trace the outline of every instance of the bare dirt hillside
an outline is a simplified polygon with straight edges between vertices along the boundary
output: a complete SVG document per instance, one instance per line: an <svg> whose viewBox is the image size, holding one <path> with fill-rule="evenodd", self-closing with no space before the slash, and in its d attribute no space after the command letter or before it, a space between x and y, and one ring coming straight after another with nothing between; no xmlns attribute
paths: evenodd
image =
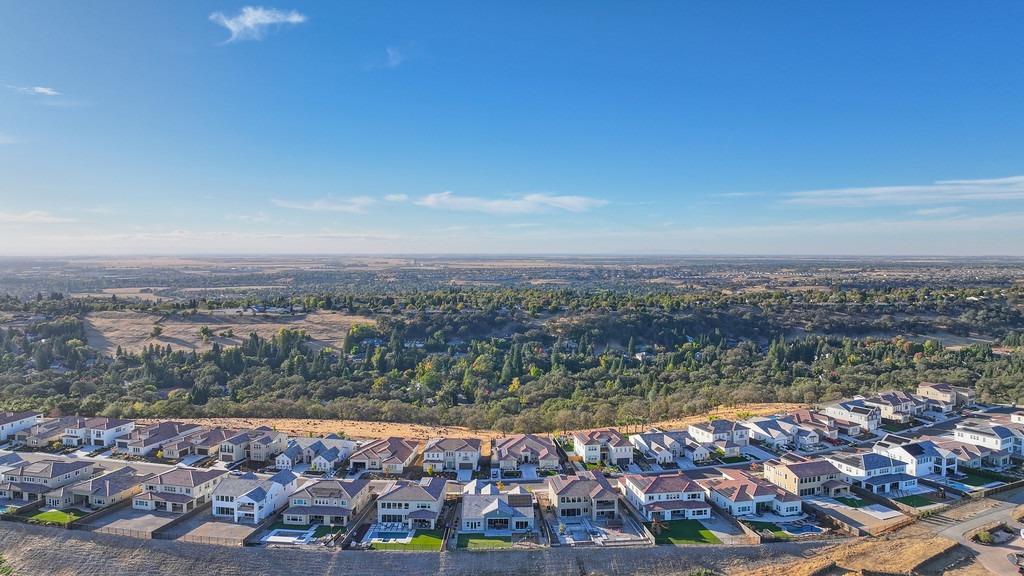
<svg viewBox="0 0 1024 576"><path fill-rule="evenodd" d="M209 349L215 341L223 346L236 346L253 331L263 337L270 337L283 328L306 331L314 347L339 346L351 326L355 324L375 324L374 320L368 317L323 311L291 316L244 316L228 314L198 314L186 317L180 316L164 317L155 314L127 311L103 311L86 314L85 323L89 344L106 354L113 354L119 345L124 351L136 351L152 344L190 351ZM205 342L198 333L203 326L208 326L215 335ZM155 325L162 330L158 337L151 337ZM230 331L232 336L220 336Z"/></svg>

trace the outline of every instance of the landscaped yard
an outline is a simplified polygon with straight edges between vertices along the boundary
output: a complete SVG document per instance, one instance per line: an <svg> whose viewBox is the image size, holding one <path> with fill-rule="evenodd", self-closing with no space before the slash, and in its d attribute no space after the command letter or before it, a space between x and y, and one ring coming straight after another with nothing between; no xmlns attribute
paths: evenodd
<svg viewBox="0 0 1024 576"><path fill-rule="evenodd" d="M346 527L338 526L333 526L319 525L314 533L314 538L320 538L327 535L344 531ZM307 530L313 525L298 525L286 524L280 521L271 525L267 530L270 531L277 529L292 530Z"/></svg>
<svg viewBox="0 0 1024 576"><path fill-rule="evenodd" d="M721 542L713 533L696 520L676 520L668 522L662 522L660 533L648 523L647 526L655 536L656 544L720 544Z"/></svg>
<svg viewBox="0 0 1024 576"><path fill-rule="evenodd" d="M741 455L739 456L725 456L717 458L722 462L728 464L740 463L747 461L747 457Z"/></svg>
<svg viewBox="0 0 1024 576"><path fill-rule="evenodd" d="M432 530L422 530L417 530L411 541L407 544L391 543L376 543L372 544L372 549L377 550L394 550L417 551L436 551L440 550L443 539L444 531L440 529Z"/></svg>
<svg viewBox="0 0 1024 576"><path fill-rule="evenodd" d="M958 481L973 487L983 486L997 481L990 478L988 478L968 472L961 471L965 478L960 478Z"/></svg>
<svg viewBox="0 0 1024 576"><path fill-rule="evenodd" d="M836 497L834 499L847 506L854 508L858 508L868 506L870 502L858 498L850 497Z"/></svg>
<svg viewBox="0 0 1024 576"><path fill-rule="evenodd" d="M462 534L458 536L457 547L473 550L474 549L485 549L506 548L511 547L511 538L507 536L489 536L474 534Z"/></svg>
<svg viewBox="0 0 1024 576"><path fill-rule="evenodd" d="M923 507L935 504L937 502L920 495L911 495L894 499L898 502L914 507Z"/></svg>
<svg viewBox="0 0 1024 576"><path fill-rule="evenodd" d="M66 524L76 520L86 515L86 512L74 508L62 510L53 510L37 513L29 517L34 521L59 524Z"/></svg>
<svg viewBox="0 0 1024 576"><path fill-rule="evenodd" d="M766 530L770 531L776 538L783 539L787 539L792 538L790 534L786 532L776 524L769 522L747 521L742 521L755 531L760 533Z"/></svg>

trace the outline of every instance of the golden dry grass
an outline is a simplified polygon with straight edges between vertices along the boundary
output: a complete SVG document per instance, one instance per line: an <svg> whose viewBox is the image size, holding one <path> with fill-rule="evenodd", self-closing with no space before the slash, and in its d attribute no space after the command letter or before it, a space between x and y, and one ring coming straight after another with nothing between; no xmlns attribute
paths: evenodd
<svg viewBox="0 0 1024 576"><path fill-rule="evenodd" d="M724 406L718 407L705 414L657 422L654 426L664 429L680 429L699 422L705 422L712 418L721 419L739 419L739 417L762 416L784 413L807 407L806 405L793 403L756 403L733 406Z"/></svg>
<svg viewBox="0 0 1024 576"><path fill-rule="evenodd" d="M271 337L283 328L305 331L312 338L311 345L316 348L339 346L350 327L355 324L375 324L373 318L326 311L319 311L308 314L283 317L275 316L241 316L225 314L198 314L186 317L174 316L163 319L160 315L131 311L104 311L88 313L84 319L89 344L105 354L113 354L118 346L127 351L137 351L151 344L162 346L170 345L174 350L207 350L216 342L223 346L236 346L253 331L263 337ZM198 332L203 326L208 326L216 335L208 341L203 341ZM156 339L150 336L155 325L159 325L163 332ZM230 337L219 336L229 330L234 334Z"/></svg>

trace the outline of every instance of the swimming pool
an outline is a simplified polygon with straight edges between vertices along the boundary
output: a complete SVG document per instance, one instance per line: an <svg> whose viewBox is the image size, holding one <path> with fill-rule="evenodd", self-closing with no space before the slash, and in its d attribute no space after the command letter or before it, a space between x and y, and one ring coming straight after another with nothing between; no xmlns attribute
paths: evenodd
<svg viewBox="0 0 1024 576"><path fill-rule="evenodd" d="M794 535L801 535L822 533L824 530L820 527L808 524L793 526L787 526L782 529L787 532Z"/></svg>

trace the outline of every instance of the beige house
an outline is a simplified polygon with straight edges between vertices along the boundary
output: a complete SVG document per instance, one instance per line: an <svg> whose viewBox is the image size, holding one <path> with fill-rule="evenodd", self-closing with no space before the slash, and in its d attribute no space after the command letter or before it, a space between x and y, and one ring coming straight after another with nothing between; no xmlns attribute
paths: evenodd
<svg viewBox="0 0 1024 576"><path fill-rule="evenodd" d="M203 429L204 428L198 425L169 421L155 424L141 428L137 428L125 436L115 439L115 451L135 456L147 456L159 452L161 445L180 440Z"/></svg>
<svg viewBox="0 0 1024 576"><path fill-rule="evenodd" d="M143 510L177 513L185 513L209 501L214 490L228 472L223 470L203 470L184 468L174 468L148 479L142 483L142 492L133 498L133 508Z"/></svg>
<svg viewBox="0 0 1024 576"><path fill-rule="evenodd" d="M74 416L68 416L59 418L49 418L41 419L32 427L18 431L14 437L15 441L23 443L26 447L33 448L44 448L48 447L55 442L61 442L67 425L76 422L78 418Z"/></svg>
<svg viewBox="0 0 1024 576"><path fill-rule="evenodd" d="M499 468L503 470L517 470L525 465L534 466L539 469L553 470L558 468L560 459L555 444L550 438L529 434L520 434L495 440L492 452L492 468Z"/></svg>
<svg viewBox="0 0 1024 576"><path fill-rule="evenodd" d="M372 471L380 471L391 474L400 474L415 461L419 447L417 442L397 437L388 437L371 442L357 449L350 458L350 466L353 471L367 470Z"/></svg>
<svg viewBox="0 0 1024 576"><path fill-rule="evenodd" d="M438 477L424 477L418 482L401 480L395 481L391 489L381 494L377 501L378 521L385 523L403 523L410 529L435 529L443 504L446 488L446 480Z"/></svg>
<svg viewBox="0 0 1024 576"><path fill-rule="evenodd" d="M287 448L288 442L288 436L284 433L275 431L268 427L260 427L255 429L241 432L219 443L219 459L224 462L232 463L247 460L260 463L274 461L276 456Z"/></svg>
<svg viewBox="0 0 1024 576"><path fill-rule="evenodd" d="M969 388L957 386L945 383L922 382L918 386L916 395L937 401L955 408L973 405L976 398L976 394L975 390Z"/></svg>
<svg viewBox="0 0 1024 576"><path fill-rule="evenodd" d="M352 518L360 514L373 497L369 480L321 480L301 488L289 497L288 507L283 514L284 524L307 526L315 523L330 526L346 526Z"/></svg>
<svg viewBox="0 0 1024 576"><path fill-rule="evenodd" d="M633 444L613 428L603 428L586 431L576 431L572 436L574 453L582 458L583 462L591 464L603 463L622 467L626 467L633 462Z"/></svg>
<svg viewBox="0 0 1024 576"><path fill-rule="evenodd" d="M576 476L559 475L548 478L544 489L547 493L548 500L560 521L570 521L580 518L588 518L592 520L605 519L616 519L620 517L619 502L619 495L602 474L591 472L581 472Z"/></svg>
<svg viewBox="0 0 1024 576"><path fill-rule="evenodd" d="M150 475L139 475L136 470L127 465L114 471L73 484L66 485L46 494L46 506L56 508L64 508L73 507L96 510L111 506L120 502L131 498L140 492L141 487L140 483L146 481Z"/></svg>
<svg viewBox="0 0 1024 576"><path fill-rule="evenodd" d="M165 458L176 460L192 455L220 457L220 445L228 439L238 435L241 431L221 428L203 428L181 439L163 444L160 449Z"/></svg>
<svg viewBox="0 0 1024 576"><path fill-rule="evenodd" d="M843 481L841 472L831 463L826 460L799 459L794 461L788 461L771 460L764 463L764 478L773 484L791 493L801 496L821 496L833 498L849 496L850 491L849 484Z"/></svg>
<svg viewBox="0 0 1024 576"><path fill-rule="evenodd" d="M91 462L56 460L41 460L36 462L21 462L9 467L0 468L0 499L24 502L31 502L42 499L46 493L66 485L75 483L92 476L94 466Z"/></svg>

